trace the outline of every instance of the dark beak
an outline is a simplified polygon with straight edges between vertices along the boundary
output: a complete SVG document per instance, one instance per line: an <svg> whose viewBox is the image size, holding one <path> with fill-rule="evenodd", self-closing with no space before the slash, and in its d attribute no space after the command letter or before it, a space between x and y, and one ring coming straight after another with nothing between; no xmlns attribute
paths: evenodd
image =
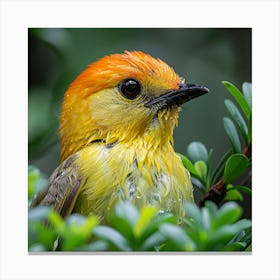
<svg viewBox="0 0 280 280"><path fill-rule="evenodd" d="M178 90L171 91L157 97L149 101L144 105L147 107L151 107L156 106L156 108L160 110L161 109L174 106L174 105L179 106L184 103L209 92L208 88L203 86L192 84L181 84Z"/></svg>

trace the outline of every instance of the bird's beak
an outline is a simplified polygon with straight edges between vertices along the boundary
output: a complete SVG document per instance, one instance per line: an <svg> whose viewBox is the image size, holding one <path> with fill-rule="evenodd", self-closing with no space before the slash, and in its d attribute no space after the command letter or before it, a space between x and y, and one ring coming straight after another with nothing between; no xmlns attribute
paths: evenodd
<svg viewBox="0 0 280 280"><path fill-rule="evenodd" d="M192 84L183 84L179 86L179 89L172 91L168 92L164 94L154 98L146 103L145 102L145 107L151 107L155 106L158 110L162 109L176 105L179 106L184 103L209 92L208 88L203 86Z"/></svg>

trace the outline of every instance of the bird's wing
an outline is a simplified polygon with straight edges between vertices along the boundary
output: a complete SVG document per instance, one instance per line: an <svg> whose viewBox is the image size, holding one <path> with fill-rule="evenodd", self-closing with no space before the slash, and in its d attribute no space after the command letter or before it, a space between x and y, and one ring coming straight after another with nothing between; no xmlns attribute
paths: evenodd
<svg viewBox="0 0 280 280"><path fill-rule="evenodd" d="M72 211L81 188L82 184L82 176L77 165L75 164L75 160L77 157L77 153L68 158L58 166L51 176L47 188L42 192L37 194L31 204L31 207L40 206L49 206L55 209L62 217L66 217Z"/></svg>

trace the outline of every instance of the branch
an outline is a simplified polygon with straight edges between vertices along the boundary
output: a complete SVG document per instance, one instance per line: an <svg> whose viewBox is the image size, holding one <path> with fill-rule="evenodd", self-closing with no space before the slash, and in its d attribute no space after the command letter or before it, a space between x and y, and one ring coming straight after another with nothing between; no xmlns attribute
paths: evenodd
<svg viewBox="0 0 280 280"><path fill-rule="evenodd" d="M205 201L209 200L214 202L218 205L222 202L225 197L227 192L226 189L226 185L223 181L223 179L220 179L215 185L211 186L207 193L206 192L200 200L199 199L198 205L199 207L203 207L205 205ZM247 158L251 157L251 149L252 151L251 143L245 147L242 152Z"/></svg>

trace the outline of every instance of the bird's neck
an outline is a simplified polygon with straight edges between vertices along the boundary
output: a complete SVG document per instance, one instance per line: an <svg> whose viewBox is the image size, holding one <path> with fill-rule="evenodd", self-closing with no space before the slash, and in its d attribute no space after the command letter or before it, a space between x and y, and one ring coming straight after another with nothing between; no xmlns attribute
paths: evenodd
<svg viewBox="0 0 280 280"><path fill-rule="evenodd" d="M174 108L169 110L161 111L148 122L144 124L142 123L128 124L120 123L120 125L106 130L104 126L102 129L95 127L91 125L91 120L84 119L79 125L74 127L70 130L65 130L62 126L60 130L61 138L61 160L63 160L94 142L98 141L108 145L115 143L121 143L128 147L132 147L136 150L140 149L151 150L155 150L173 146L173 131L178 121L178 108Z"/></svg>

